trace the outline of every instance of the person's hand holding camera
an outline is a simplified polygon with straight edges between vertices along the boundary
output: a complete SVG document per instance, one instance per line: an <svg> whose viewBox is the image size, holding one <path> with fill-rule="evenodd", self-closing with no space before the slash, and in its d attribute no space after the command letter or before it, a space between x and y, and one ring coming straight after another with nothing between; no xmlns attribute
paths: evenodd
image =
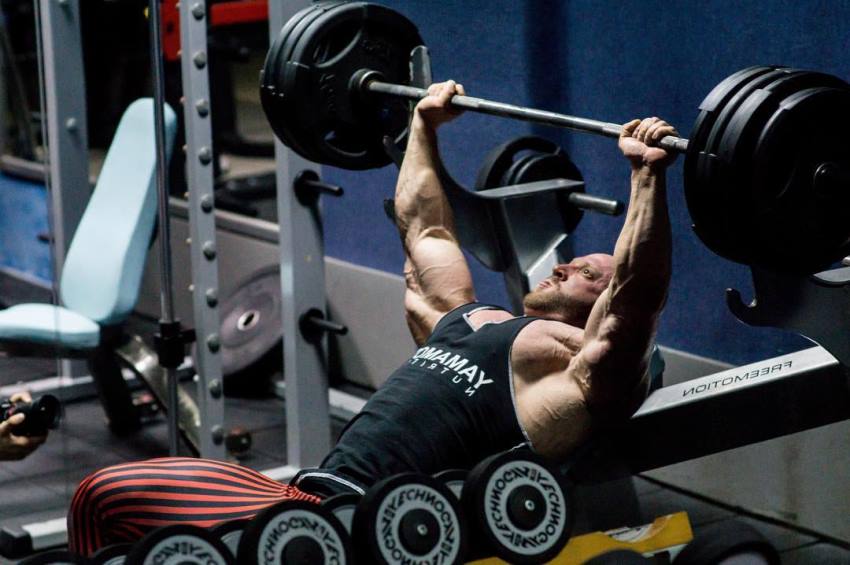
<svg viewBox="0 0 850 565"><path fill-rule="evenodd" d="M0 460L19 460L24 458L46 441L47 437L46 429L43 435L19 435L21 426L26 419L26 414L22 412L16 412L0 423ZM15 393L7 402L14 405L21 403L31 403L32 399L28 392Z"/></svg>

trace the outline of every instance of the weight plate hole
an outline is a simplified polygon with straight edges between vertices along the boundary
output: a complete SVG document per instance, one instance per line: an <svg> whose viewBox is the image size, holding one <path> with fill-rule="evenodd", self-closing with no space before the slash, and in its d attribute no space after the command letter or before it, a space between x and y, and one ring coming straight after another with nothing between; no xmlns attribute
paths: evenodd
<svg viewBox="0 0 850 565"><path fill-rule="evenodd" d="M241 331L248 331L259 323L261 315L258 310L248 310L239 317L237 321L237 329Z"/></svg>

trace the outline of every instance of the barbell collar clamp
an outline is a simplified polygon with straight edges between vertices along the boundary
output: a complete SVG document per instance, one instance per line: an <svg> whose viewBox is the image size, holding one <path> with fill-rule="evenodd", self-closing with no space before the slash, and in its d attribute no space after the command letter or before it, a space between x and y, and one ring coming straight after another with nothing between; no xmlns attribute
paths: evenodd
<svg viewBox="0 0 850 565"><path fill-rule="evenodd" d="M592 133L618 139L622 132L622 126L618 124L567 115L554 112L525 107L468 96L454 95L451 100L452 106L475 112L564 128ZM368 69L361 69L352 76L352 86L361 93L368 92L406 98L413 100L420 100L428 95L428 90L421 88L384 82L380 80L382 74ZM679 153L687 152L688 139L672 136L668 136L661 139L658 144L661 148Z"/></svg>

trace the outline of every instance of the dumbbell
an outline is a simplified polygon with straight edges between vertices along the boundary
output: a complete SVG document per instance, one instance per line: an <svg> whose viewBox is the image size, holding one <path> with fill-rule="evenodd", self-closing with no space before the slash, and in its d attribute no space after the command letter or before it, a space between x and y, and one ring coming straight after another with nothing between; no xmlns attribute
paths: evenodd
<svg viewBox="0 0 850 565"><path fill-rule="evenodd" d="M340 522L350 535L355 510L362 497L359 494L353 493L345 493L334 495L324 500L321 504L324 508L330 511Z"/></svg>
<svg viewBox="0 0 850 565"><path fill-rule="evenodd" d="M126 557L123 565L166 565L170 564L189 565L235 565L236 560L224 542L210 530L192 525L177 524L162 527L150 532L134 545Z"/></svg>
<svg viewBox="0 0 850 565"><path fill-rule="evenodd" d="M454 494L458 501L460 501L463 487L464 484L468 475L468 471L460 469L449 469L435 473L434 478L448 487L450 491Z"/></svg>
<svg viewBox="0 0 850 565"><path fill-rule="evenodd" d="M211 528L210 531L214 537L220 539L230 551L232 556L236 556L240 536L244 527L250 521L246 520L233 520L221 523ZM120 543L107 546L102 548L93 554L87 561L87 565L123 565L127 557L134 545L127 543Z"/></svg>
<svg viewBox="0 0 850 565"><path fill-rule="evenodd" d="M540 563L549 561L558 555L569 539L572 528L573 517L570 502L570 492L566 479L541 457L523 447L494 455L483 460L470 471L462 487L461 502L470 527L470 543L473 550L472 558L495 556L512 563Z"/></svg>
<svg viewBox="0 0 850 565"><path fill-rule="evenodd" d="M245 527L251 521L246 519L240 519L223 522L212 527L211 531L215 537L221 540L230 551L233 556L238 556L238 545Z"/></svg>
<svg viewBox="0 0 850 565"><path fill-rule="evenodd" d="M311 502L295 500L287 500L269 507L261 512L245 526L238 544L238 564L243 565L267 565L284 563L331 564L345 565L353 562L349 534L342 524L330 510Z"/></svg>
<svg viewBox="0 0 850 565"><path fill-rule="evenodd" d="M466 554L466 529L459 501L448 487L431 476L413 473L404 473L380 481L368 490L357 505L352 518L352 539L358 562L386 564L405 563L433 563L458 564L463 562Z"/></svg>

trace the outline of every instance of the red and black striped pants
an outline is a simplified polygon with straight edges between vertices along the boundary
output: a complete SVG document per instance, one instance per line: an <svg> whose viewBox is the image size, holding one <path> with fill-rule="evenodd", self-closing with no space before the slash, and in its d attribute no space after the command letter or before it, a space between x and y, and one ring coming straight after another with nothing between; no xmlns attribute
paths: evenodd
<svg viewBox="0 0 850 565"><path fill-rule="evenodd" d="M209 527L228 520L250 518L266 507L283 500L306 500L319 503L320 498L303 492L296 487L277 482L255 471L220 461L189 458L162 458L112 466L93 473L82 481L74 494L68 516L69 548L81 556L88 556L101 547L114 543L135 541L154 528L177 523Z"/></svg>

